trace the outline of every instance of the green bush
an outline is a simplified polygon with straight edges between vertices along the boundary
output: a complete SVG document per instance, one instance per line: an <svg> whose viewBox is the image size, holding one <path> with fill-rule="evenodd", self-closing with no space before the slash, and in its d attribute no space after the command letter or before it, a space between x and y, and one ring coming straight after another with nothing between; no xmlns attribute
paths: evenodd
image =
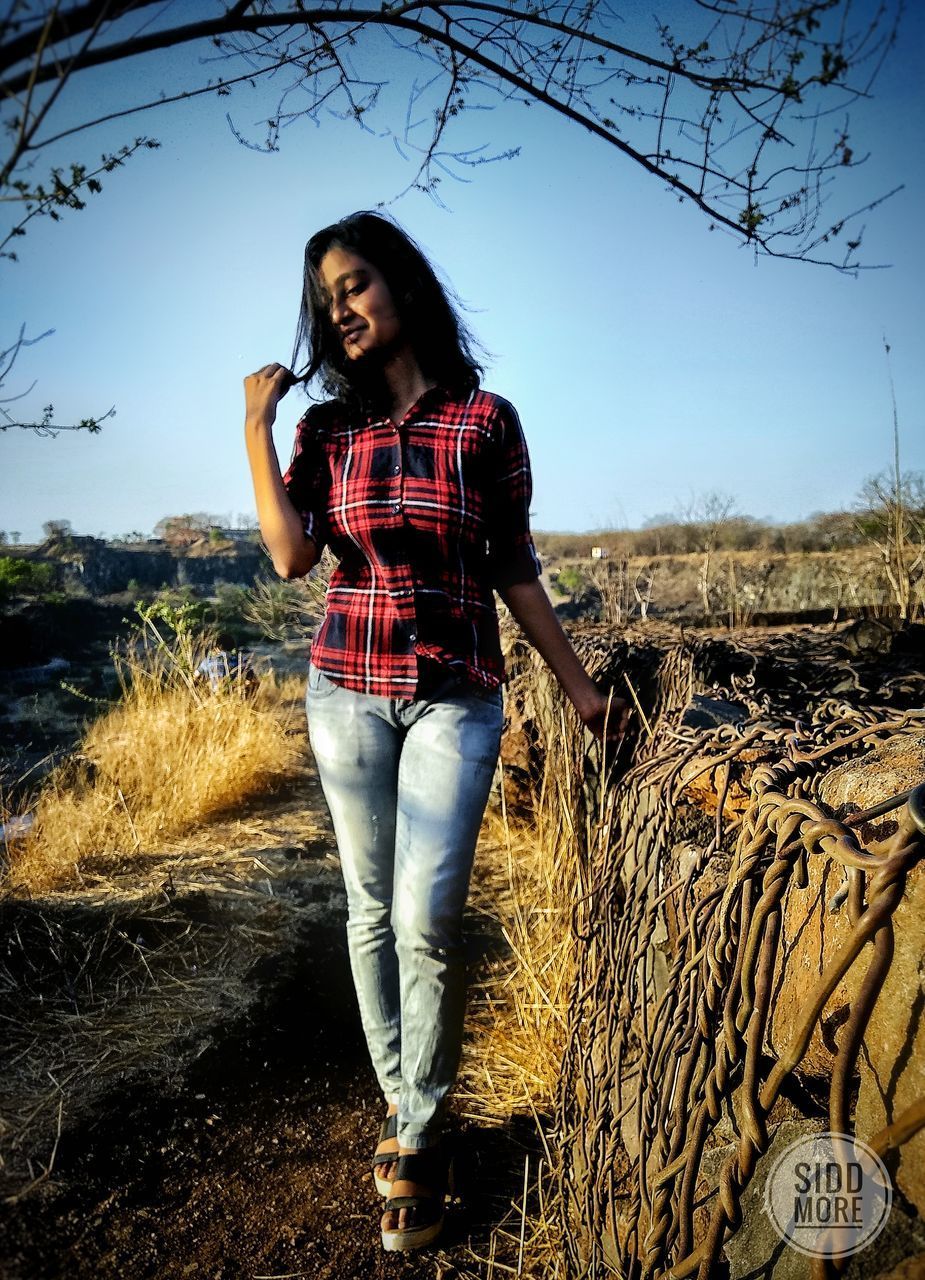
<svg viewBox="0 0 925 1280"><path fill-rule="evenodd" d="M150 601L146 607L176 612L183 612L184 617L188 619L190 624L201 628L206 625L210 602L198 596L194 588L188 585L176 586L163 585L152 596Z"/></svg>
<svg viewBox="0 0 925 1280"><path fill-rule="evenodd" d="M586 590L589 584L586 574L578 566L565 566L556 574L552 584L555 590L561 595L579 595Z"/></svg>
<svg viewBox="0 0 925 1280"><path fill-rule="evenodd" d="M0 606L15 596L37 596L47 594L53 587L56 576L54 567L46 563L38 563L28 560L14 557L0 556Z"/></svg>

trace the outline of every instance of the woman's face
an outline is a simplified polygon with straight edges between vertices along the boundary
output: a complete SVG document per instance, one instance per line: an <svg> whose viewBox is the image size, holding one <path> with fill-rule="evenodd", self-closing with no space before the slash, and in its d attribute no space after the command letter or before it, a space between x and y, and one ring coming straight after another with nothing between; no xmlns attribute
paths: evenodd
<svg viewBox="0 0 925 1280"><path fill-rule="evenodd" d="M380 271L371 263L353 251L334 246L322 257L318 273L333 326L341 338L347 358L356 360L373 351L381 353L401 348L401 322L390 291Z"/></svg>

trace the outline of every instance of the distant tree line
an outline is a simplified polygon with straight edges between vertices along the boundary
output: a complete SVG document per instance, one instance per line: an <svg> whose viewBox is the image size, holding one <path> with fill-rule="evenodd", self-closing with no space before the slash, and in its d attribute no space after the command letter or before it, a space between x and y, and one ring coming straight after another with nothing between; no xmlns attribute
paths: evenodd
<svg viewBox="0 0 925 1280"><path fill-rule="evenodd" d="M814 514L804 520L779 524L745 515L729 515L718 521L662 516L653 517L639 530L606 530L582 533L537 533L536 540L540 552L562 558L587 558L592 544L603 548L610 554L647 557L701 553L710 542L716 551L760 551L787 554L844 550L868 546L889 535L890 512L890 490L884 490L881 477L866 483L856 510ZM918 545L925 543L925 476L912 474L903 477L907 540Z"/></svg>
<svg viewBox="0 0 925 1280"><path fill-rule="evenodd" d="M816 513L801 521L778 523L735 512L733 500L720 494L704 494L675 515L657 515L647 519L639 530L611 529L574 533L536 531L535 539L541 552L559 558L588 558L592 545L601 547L610 555L649 557L703 553L706 548L716 551L759 551L785 554L847 550L877 543L893 533L899 511L905 540L918 546L925 544L925 474L906 472L897 487L887 475L876 476L864 483L855 510ZM163 517L154 527L154 536L169 546L182 547L227 532L259 538L256 520L251 515L239 514L232 527L230 517L201 512ZM74 536L71 520L46 520L42 527L47 540ZM21 533L0 531L0 545L19 544ZM111 541L140 542L147 536L137 530Z"/></svg>

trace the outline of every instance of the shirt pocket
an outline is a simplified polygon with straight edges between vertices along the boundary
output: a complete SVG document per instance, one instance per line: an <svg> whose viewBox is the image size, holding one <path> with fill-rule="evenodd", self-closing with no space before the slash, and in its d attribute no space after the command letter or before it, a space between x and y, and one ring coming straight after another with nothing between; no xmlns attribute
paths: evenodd
<svg viewBox="0 0 925 1280"><path fill-rule="evenodd" d="M356 568L356 559L376 560L376 530L399 524L402 497L401 456L396 443L389 439L345 437L336 441L330 464L331 481L329 490L326 517L333 545L348 567Z"/></svg>
<svg viewBox="0 0 925 1280"><path fill-rule="evenodd" d="M484 537L490 440L486 432L472 428L464 430L438 430L427 436L416 432L404 448L405 500L409 518L417 526L443 535L454 541L472 542Z"/></svg>

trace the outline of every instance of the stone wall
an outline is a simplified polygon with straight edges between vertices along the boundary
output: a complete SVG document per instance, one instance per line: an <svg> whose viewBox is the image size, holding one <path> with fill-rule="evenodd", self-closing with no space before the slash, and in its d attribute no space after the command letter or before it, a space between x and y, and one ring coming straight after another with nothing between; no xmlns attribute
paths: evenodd
<svg viewBox="0 0 925 1280"><path fill-rule="evenodd" d="M80 586L94 597L128 590L130 582L149 588L188 586L208 590L220 582L250 585L258 574L272 568L266 554L258 547L242 547L231 553L178 555L166 548L144 549L115 547L95 539L71 539L72 546L53 555L40 555L34 558L55 565L60 587Z"/></svg>
<svg viewBox="0 0 925 1280"><path fill-rule="evenodd" d="M571 1001L557 1128L564 1135L562 1183L572 1272L633 1275L696 1274L808 1278L811 1263L773 1234L763 1209L763 1188L770 1162L794 1138L832 1127L854 1132L883 1150L895 1191L894 1210L876 1248L857 1255L847 1274L873 1277L925 1254L925 1133L895 1135L886 1127L912 1115L925 1093L925 963L925 845L903 805L854 831L849 816L925 781L925 682L922 628L895 634L888 645L865 645L862 627L768 635L690 636L663 627L617 635L587 627L572 637L587 665L602 682L639 698L631 767L602 785L592 741L561 733L561 694L538 662L519 713L522 731L506 747L509 769L529 776L542 752L570 752L575 830L584 830L583 813L601 814L616 836L588 846L590 890L575 911L578 975ZM864 911L889 906L875 935L838 976L832 969L862 928Z"/></svg>

